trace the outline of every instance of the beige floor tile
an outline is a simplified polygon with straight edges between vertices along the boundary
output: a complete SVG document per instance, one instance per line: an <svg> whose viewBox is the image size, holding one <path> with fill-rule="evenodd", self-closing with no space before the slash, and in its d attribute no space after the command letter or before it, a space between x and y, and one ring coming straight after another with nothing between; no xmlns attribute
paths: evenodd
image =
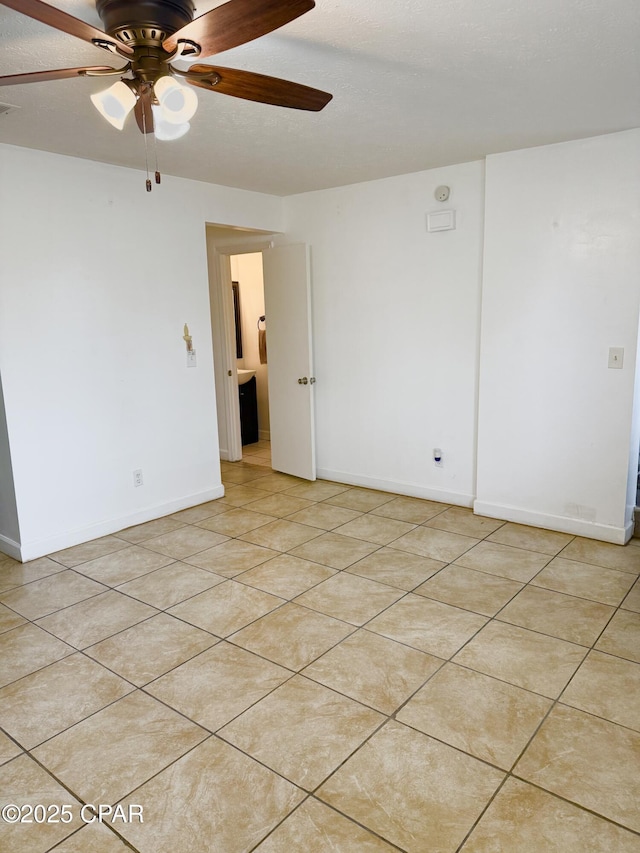
<svg viewBox="0 0 640 853"><path fill-rule="evenodd" d="M0 765L4 764L20 754L22 750L8 737L4 733L0 732Z"/></svg>
<svg viewBox="0 0 640 853"><path fill-rule="evenodd" d="M4 605L0 604L0 633L3 633L25 623L26 619Z"/></svg>
<svg viewBox="0 0 640 853"><path fill-rule="evenodd" d="M503 526L504 522L474 514L473 510L460 507L452 507L425 522L425 526L481 539Z"/></svg>
<svg viewBox="0 0 640 853"><path fill-rule="evenodd" d="M227 512L206 519L198 523L200 527L231 537L235 537L274 521L274 516L243 508L229 508Z"/></svg>
<svg viewBox="0 0 640 853"><path fill-rule="evenodd" d="M410 593L367 625L369 630L447 660L487 623L487 618Z"/></svg>
<svg viewBox="0 0 640 853"><path fill-rule="evenodd" d="M116 536L105 536L57 552L51 555L54 560L64 565L68 568L73 568L81 564L109 554L114 553L125 548L129 547L129 543Z"/></svg>
<svg viewBox="0 0 640 853"><path fill-rule="evenodd" d="M218 499L209 502L185 509L171 515L170 517L178 521L188 524L195 524L206 519L229 510L229 506L225 504L221 504Z"/></svg>
<svg viewBox="0 0 640 853"><path fill-rule="evenodd" d="M552 705L551 700L501 681L449 663L437 672L397 715L397 720L501 768L507 770L511 768Z"/></svg>
<svg viewBox="0 0 640 853"><path fill-rule="evenodd" d="M623 609L630 610L636 612L640 612L640 578L634 585L626 597L621 605Z"/></svg>
<svg viewBox="0 0 640 853"><path fill-rule="evenodd" d="M260 546L282 551L288 551L318 536L320 531L307 525L299 524L283 519L278 520L242 535L240 539Z"/></svg>
<svg viewBox="0 0 640 853"><path fill-rule="evenodd" d="M86 826L68 838L60 845L55 848L55 853L93 853L131 853L131 849L102 823L97 822L86 825ZM119 819L115 825L120 825Z"/></svg>
<svg viewBox="0 0 640 853"><path fill-rule="evenodd" d="M52 636L34 624L25 624L0 635L0 687L19 679L72 653L76 650Z"/></svg>
<svg viewBox="0 0 640 853"><path fill-rule="evenodd" d="M114 803L142 784L205 738L206 732L149 696L137 690L36 748L33 755L62 782L88 803Z"/></svg>
<svg viewBox="0 0 640 853"><path fill-rule="evenodd" d="M347 485L321 480L317 480L313 482L305 482L287 489L286 493L296 497L300 497L314 501L324 501L350 489Z"/></svg>
<svg viewBox="0 0 640 853"><path fill-rule="evenodd" d="M459 565L450 565L439 572L416 589L415 593L488 616L493 616L515 595L523 588L521 583L465 568Z"/></svg>
<svg viewBox="0 0 640 853"><path fill-rule="evenodd" d="M74 654L0 689L0 725L26 749L30 749L131 692L134 688L122 679L80 654Z"/></svg>
<svg viewBox="0 0 640 853"><path fill-rule="evenodd" d="M57 843L82 826L79 815L80 805L77 800L29 757L22 755L0 767L0 776L1 804L36 805L52 806L66 804L70 805L73 818L70 823L2 823L1 840L2 850L8 853L44 853Z"/></svg>
<svg viewBox="0 0 640 853"><path fill-rule="evenodd" d="M270 559L279 555L278 551L261 547L250 543L233 540L229 540L220 545L202 552L185 560L186 563L212 571L221 576L231 578Z"/></svg>
<svg viewBox="0 0 640 853"><path fill-rule="evenodd" d="M118 588L118 591L147 603L159 609L165 609L212 587L224 581L224 578L213 573L180 562L176 562L126 583Z"/></svg>
<svg viewBox="0 0 640 853"><path fill-rule="evenodd" d="M218 642L218 639L210 634L166 614L160 614L148 620L142 622L87 649L85 653L139 687L160 676Z"/></svg>
<svg viewBox="0 0 640 853"><path fill-rule="evenodd" d="M454 853L503 779L504 774L463 753L391 720L378 732L322 786L317 796L409 853L424 853L428 851Z"/></svg>
<svg viewBox="0 0 640 853"><path fill-rule="evenodd" d="M445 563L391 548L382 548L348 567L345 571L407 591L414 589L445 566Z"/></svg>
<svg viewBox="0 0 640 853"><path fill-rule="evenodd" d="M328 532L320 535L308 542L292 550L293 555L339 570L344 569L376 550L378 546L359 540L343 536L332 532ZM320 533L316 530L316 534Z"/></svg>
<svg viewBox="0 0 640 853"><path fill-rule="evenodd" d="M239 485L251 483L257 484L257 480L267 476L267 472L263 472L257 473L254 466L244 468L237 468L230 470L222 470L222 480L225 485Z"/></svg>
<svg viewBox="0 0 640 853"><path fill-rule="evenodd" d="M268 491L254 486L240 485L226 487L224 496L221 500L225 505L240 507L253 501L268 497L271 493Z"/></svg>
<svg viewBox="0 0 640 853"><path fill-rule="evenodd" d="M640 831L640 813L638 809L640 798L640 776L637 771L640 761L640 734L636 732L563 705L557 705L551 713L516 766L514 773L528 781L634 830Z"/></svg>
<svg viewBox="0 0 640 853"><path fill-rule="evenodd" d="M170 613L179 618L221 637L226 637L283 604L282 599L245 585L229 580L186 601L171 608Z"/></svg>
<svg viewBox="0 0 640 853"><path fill-rule="evenodd" d="M557 698L587 654L584 647L521 628L498 622L490 622L455 657L454 662L550 698Z"/></svg>
<svg viewBox="0 0 640 853"><path fill-rule="evenodd" d="M448 509L449 505L433 501L404 497L397 497L371 510L373 514L416 524L422 524Z"/></svg>
<svg viewBox="0 0 640 853"><path fill-rule="evenodd" d="M225 642L221 642L146 687L146 691L213 732L230 721L291 677L291 672L259 657Z"/></svg>
<svg viewBox="0 0 640 853"><path fill-rule="evenodd" d="M250 458L253 468L260 467L267 469L264 473L268 474L272 467L272 462L270 454L253 454Z"/></svg>
<svg viewBox="0 0 640 853"><path fill-rule="evenodd" d="M503 525L500 529L489 536L487 540L507 545L514 546L522 549L539 552L553 556L557 555L563 548L571 542L574 537L567 534L546 530L510 522Z"/></svg>
<svg viewBox="0 0 640 853"><path fill-rule="evenodd" d="M596 651L591 651L561 696L561 702L621 725L640 731L640 704L637 699L640 694L640 665L623 659Z"/></svg>
<svg viewBox="0 0 640 853"><path fill-rule="evenodd" d="M228 853L247 853L295 808L304 795L298 788L217 738L210 738L135 792L125 803L143 803L145 807L145 824L130 823L119 830L140 853L201 853L208 849Z"/></svg>
<svg viewBox="0 0 640 853"><path fill-rule="evenodd" d="M629 611L619 610L615 615L603 633L595 647L599 650L640 663L640 614Z"/></svg>
<svg viewBox="0 0 640 853"><path fill-rule="evenodd" d="M413 524L370 514L366 514L336 529L335 533L360 539L380 545L387 545L407 533L414 528Z"/></svg>
<svg viewBox="0 0 640 853"><path fill-rule="evenodd" d="M502 621L583 645L590 646L594 643L615 611L614 607L532 586L527 586L501 611L498 618Z"/></svg>
<svg viewBox="0 0 640 853"><path fill-rule="evenodd" d="M398 600L404 593L400 590L351 574L341 572L301 595L295 600L298 604L355 625L362 625Z"/></svg>
<svg viewBox="0 0 640 853"><path fill-rule="evenodd" d="M374 835L313 798L309 798L289 817L261 844L255 849L255 853L290 853L294 851L339 851L343 853L392 853L395 849Z"/></svg>
<svg viewBox="0 0 640 853"><path fill-rule="evenodd" d="M418 527L393 542L393 547L405 551L448 563L459 557L478 543L478 539L425 527Z"/></svg>
<svg viewBox="0 0 640 853"><path fill-rule="evenodd" d="M313 504L307 508L294 513L288 517L288 520L304 524L326 530L332 530L342 525L359 517L361 513L357 511L331 505L324 503Z"/></svg>
<svg viewBox="0 0 640 853"><path fill-rule="evenodd" d="M84 601L39 620L38 624L47 631L78 649L82 649L156 614L156 609L142 602L137 601L115 590L109 591Z"/></svg>
<svg viewBox="0 0 640 853"><path fill-rule="evenodd" d="M243 583L285 599L291 599L334 575L336 571L327 567L286 554L274 558L242 574L237 580Z"/></svg>
<svg viewBox="0 0 640 853"><path fill-rule="evenodd" d="M365 630L359 630L306 668L303 674L308 677L383 713L390 715L442 665L442 660Z"/></svg>
<svg viewBox="0 0 640 853"><path fill-rule="evenodd" d="M388 494L385 492L380 492L370 489L355 487L326 499L326 503L336 506L342 506L348 509L354 509L364 513L390 502L397 496L393 494Z"/></svg>
<svg viewBox="0 0 640 853"><path fill-rule="evenodd" d="M117 586L149 572L167 565L173 562L173 558L134 545L115 553L106 555L82 564L77 570L83 574L97 581L110 586Z"/></svg>
<svg viewBox="0 0 640 853"><path fill-rule="evenodd" d="M541 853L619 853L636 853L640 848L638 836L521 781L511 778L506 783L461 849L461 853L505 853L509 851L537 851Z"/></svg>
<svg viewBox="0 0 640 853"><path fill-rule="evenodd" d="M71 570L66 571L29 583L5 593L1 597L2 602L28 619L34 620L106 591L105 586Z"/></svg>
<svg viewBox="0 0 640 853"><path fill-rule="evenodd" d="M640 573L640 550L633 546L621 546L584 538L576 537L562 553L563 558L602 566L636 574Z"/></svg>
<svg viewBox="0 0 640 853"><path fill-rule="evenodd" d="M364 488L350 488L346 491L343 491L325 500L330 504L364 512L367 512L393 500L397 496Z"/></svg>
<svg viewBox="0 0 640 853"><path fill-rule="evenodd" d="M172 532L166 533L145 541L144 546L152 551L178 559L189 557L220 544L228 538L218 533L198 527L188 525Z"/></svg>
<svg viewBox="0 0 640 853"><path fill-rule="evenodd" d="M341 621L294 604L288 604L268 614L230 637L232 642L267 659L293 670L299 670L345 638L354 630L353 626Z"/></svg>
<svg viewBox="0 0 640 853"><path fill-rule="evenodd" d="M27 583L52 575L63 570L64 565L45 557L24 564L13 561L0 563L0 593L4 592Z"/></svg>
<svg viewBox="0 0 640 853"><path fill-rule="evenodd" d="M483 541L457 559L456 564L472 569L503 577L520 582L526 583L539 573L550 560L549 556L487 541Z"/></svg>
<svg viewBox="0 0 640 853"><path fill-rule="evenodd" d="M382 715L326 688L299 676L295 676L221 730L218 735L306 790L314 789L359 746L385 720Z"/></svg>
<svg viewBox="0 0 640 853"><path fill-rule="evenodd" d="M247 508L257 513L261 513L280 518L291 515L300 511L314 506L313 502L302 498L296 497L286 494L280 493L273 494L269 497L258 500L246 506Z"/></svg>
<svg viewBox="0 0 640 853"><path fill-rule="evenodd" d="M118 532L118 538L126 541L132 544L140 544L146 540L162 534L174 531L184 526L186 522L180 521L173 517L167 516L128 528Z"/></svg>
<svg viewBox="0 0 640 853"><path fill-rule="evenodd" d="M273 472L261 477L259 483L255 482L258 488L277 493L287 491L306 482L296 477L278 472ZM263 454L257 454L252 461L256 461ZM263 457L268 460L269 454L267 454ZM264 475L263 471L260 475Z"/></svg>
<svg viewBox="0 0 640 853"><path fill-rule="evenodd" d="M533 580L533 585L615 606L619 605L633 584L633 576L626 572L587 564L555 557Z"/></svg>

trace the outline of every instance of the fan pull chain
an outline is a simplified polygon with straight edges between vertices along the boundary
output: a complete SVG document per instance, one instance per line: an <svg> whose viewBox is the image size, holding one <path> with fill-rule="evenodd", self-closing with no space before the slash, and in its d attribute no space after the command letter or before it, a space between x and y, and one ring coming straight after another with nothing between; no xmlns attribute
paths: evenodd
<svg viewBox="0 0 640 853"><path fill-rule="evenodd" d="M147 192L152 192L152 184L149 176L148 153L148 148L146 126L146 110L143 103L142 116L143 132L144 140L145 154L146 180L146 188Z"/></svg>
<svg viewBox="0 0 640 853"><path fill-rule="evenodd" d="M157 138L154 131L154 144L155 166L155 183L160 185L161 181L161 174L159 170L158 162L157 145Z"/></svg>

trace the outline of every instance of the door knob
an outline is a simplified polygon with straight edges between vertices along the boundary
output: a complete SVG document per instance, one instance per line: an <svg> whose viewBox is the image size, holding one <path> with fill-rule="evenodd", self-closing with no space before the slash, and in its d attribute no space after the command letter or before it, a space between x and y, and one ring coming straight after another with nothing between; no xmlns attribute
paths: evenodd
<svg viewBox="0 0 640 853"><path fill-rule="evenodd" d="M306 376L298 379L298 384L305 385L309 384L308 383L308 379Z"/></svg>

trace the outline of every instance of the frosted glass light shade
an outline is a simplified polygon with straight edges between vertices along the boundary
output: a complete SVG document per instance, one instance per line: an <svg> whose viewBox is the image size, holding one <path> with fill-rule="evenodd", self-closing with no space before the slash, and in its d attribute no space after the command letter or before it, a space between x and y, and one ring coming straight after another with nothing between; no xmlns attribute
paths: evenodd
<svg viewBox="0 0 640 853"><path fill-rule="evenodd" d="M154 91L161 107L163 120L172 124L183 124L189 121L197 111L198 101L195 89L180 84L172 76L161 76L154 85Z"/></svg>
<svg viewBox="0 0 640 853"><path fill-rule="evenodd" d="M118 81L108 89L90 96L91 100L98 111L107 121L119 130L123 129L126 118L136 104L136 97L133 91L123 81Z"/></svg>
<svg viewBox="0 0 640 853"><path fill-rule="evenodd" d="M154 121L154 132L158 141L172 141L178 139L186 134L190 128L190 124L186 122L180 124L170 123L164 119L162 107L158 105L152 105Z"/></svg>

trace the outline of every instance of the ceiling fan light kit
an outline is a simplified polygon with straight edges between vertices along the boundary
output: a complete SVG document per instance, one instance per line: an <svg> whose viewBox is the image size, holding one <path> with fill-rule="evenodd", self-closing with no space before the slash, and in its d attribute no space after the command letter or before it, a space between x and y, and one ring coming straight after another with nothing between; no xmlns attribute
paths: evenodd
<svg viewBox="0 0 640 853"><path fill-rule="evenodd" d="M296 83L248 71L197 64L184 71L171 65L174 60L209 56L238 46L272 32L314 8L314 0L230 0L196 18L193 0L96 0L96 8L105 28L104 32L40 0L0 0L0 4L90 43L127 62L123 67L96 66L0 76L0 86L42 82L73 77L116 76L122 78L105 90L90 96L95 107L112 126L122 130L129 114L133 111L139 128L145 137L151 132L161 141L177 140L187 132L198 105L197 94L191 86L256 102L302 110L319 111L331 100L331 94ZM176 75L190 85L177 82ZM152 187L147 177L147 190Z"/></svg>
<svg viewBox="0 0 640 853"><path fill-rule="evenodd" d="M123 129L127 117L134 108L137 101L137 97L133 90L124 81L118 81L106 90L91 95L90 98L99 113L113 126L119 130Z"/></svg>

